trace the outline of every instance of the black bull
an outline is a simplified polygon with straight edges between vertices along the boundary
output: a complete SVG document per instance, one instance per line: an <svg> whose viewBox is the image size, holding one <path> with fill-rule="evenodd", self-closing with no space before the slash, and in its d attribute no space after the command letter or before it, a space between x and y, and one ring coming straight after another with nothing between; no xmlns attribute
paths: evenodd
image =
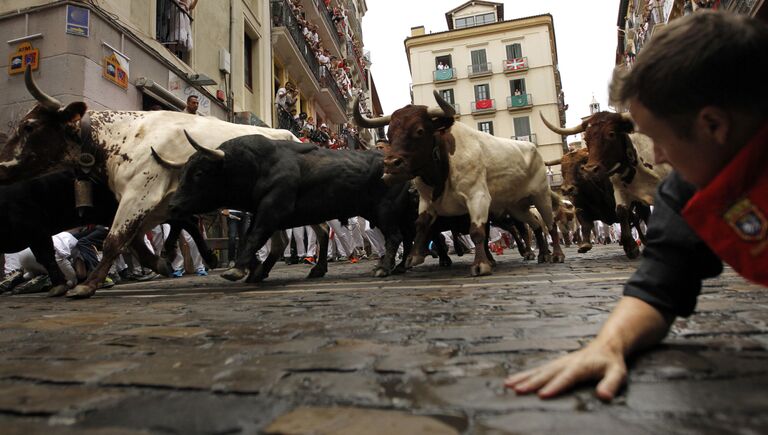
<svg viewBox="0 0 768 435"><path fill-rule="evenodd" d="M111 224L117 208L117 203L112 192L105 186L98 184L93 185L92 207L87 208L81 217L75 207L74 183L76 178L73 170L65 170L0 187L0 252L5 253L17 252L29 247L39 263L46 268L53 287L49 293L52 296L61 296L67 290L65 277L56 263L51 235L85 224ZM175 244L181 229L187 230L197 243L202 254L209 266L214 267L217 260L213 252L207 249L204 241L196 225L188 219L169 220L172 228L164 247L167 260L175 254ZM142 239L138 238L139 242L132 245L140 262L147 267L152 263L152 254L147 248Z"/></svg>
<svg viewBox="0 0 768 435"><path fill-rule="evenodd" d="M231 280L239 280L250 271L249 281L260 281L266 277L278 254L274 245L270 257L262 266L255 259L255 253L278 230L353 216L363 216L384 233L386 244L386 252L373 272L378 277L397 271L404 271L402 263L396 270L394 266L398 246L403 241L407 251L413 238L413 214L396 210L411 202L408 182L388 187L381 179L383 172L383 155L377 151L333 151L308 144L268 139L258 135L237 137L225 142L216 150L206 150L187 138L198 150L188 161L183 170L179 186L169 206L171 217L211 211L218 208L227 207L254 212L254 218L246 238L241 243L235 266L221 276ZM318 234L320 258L309 277L323 276L327 270L325 255L327 239Z"/></svg>

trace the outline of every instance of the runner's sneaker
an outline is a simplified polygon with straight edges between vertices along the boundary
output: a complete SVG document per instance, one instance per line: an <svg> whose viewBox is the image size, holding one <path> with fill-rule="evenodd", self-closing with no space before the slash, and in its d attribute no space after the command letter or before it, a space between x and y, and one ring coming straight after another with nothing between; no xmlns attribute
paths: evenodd
<svg viewBox="0 0 768 435"><path fill-rule="evenodd" d="M316 263L314 257L310 256L303 258L303 262L304 264L313 265Z"/></svg>
<svg viewBox="0 0 768 435"><path fill-rule="evenodd" d="M102 284L98 287L102 289L110 288L115 286L115 283L112 278L108 277L106 277Z"/></svg>
<svg viewBox="0 0 768 435"><path fill-rule="evenodd" d="M208 276L208 272L203 268L196 271L196 275L199 276Z"/></svg>
<svg viewBox="0 0 768 435"><path fill-rule="evenodd" d="M3 279L0 283L0 293L4 293L12 290L16 286L23 282L23 273L20 269L11 273Z"/></svg>
<svg viewBox="0 0 768 435"><path fill-rule="evenodd" d="M174 278L178 278L182 277L184 272L183 269L173 270L172 277Z"/></svg>
<svg viewBox="0 0 768 435"><path fill-rule="evenodd" d="M34 277L28 281L18 285L10 291L13 294L22 294L37 293L46 290L53 286L48 275L40 275L35 277Z"/></svg>

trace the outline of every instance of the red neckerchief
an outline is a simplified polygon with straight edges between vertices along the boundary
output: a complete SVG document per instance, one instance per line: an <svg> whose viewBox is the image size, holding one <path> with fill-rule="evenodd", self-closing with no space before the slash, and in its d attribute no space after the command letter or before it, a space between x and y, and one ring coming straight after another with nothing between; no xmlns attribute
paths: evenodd
<svg viewBox="0 0 768 435"><path fill-rule="evenodd" d="M699 191L689 200L682 213L683 217L694 230L720 258L749 280L768 286L768 168L768 125L766 125L705 188Z"/></svg>

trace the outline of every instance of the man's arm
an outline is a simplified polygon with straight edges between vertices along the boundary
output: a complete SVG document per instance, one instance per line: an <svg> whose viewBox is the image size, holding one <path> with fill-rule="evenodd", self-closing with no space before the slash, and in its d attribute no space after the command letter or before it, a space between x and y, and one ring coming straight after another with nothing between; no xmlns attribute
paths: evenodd
<svg viewBox="0 0 768 435"><path fill-rule="evenodd" d="M560 394L581 382L591 380L600 380L596 389L597 396L603 400L611 400L625 380L627 372L625 361L625 357L634 352L651 346L661 341L668 332L671 321L650 305L637 298L625 296L619 302L595 339L583 349L569 354L540 367L515 374L505 379L505 385L520 394L525 394L537 391L540 398L549 398Z"/></svg>

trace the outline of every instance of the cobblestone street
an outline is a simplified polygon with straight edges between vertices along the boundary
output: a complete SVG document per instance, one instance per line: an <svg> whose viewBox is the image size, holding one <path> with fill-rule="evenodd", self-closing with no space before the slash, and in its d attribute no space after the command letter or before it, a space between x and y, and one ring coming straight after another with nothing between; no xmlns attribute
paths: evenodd
<svg viewBox="0 0 768 435"><path fill-rule="evenodd" d="M404 275L377 280L369 276L373 261L349 264L330 263L327 277L313 281L303 279L310 266L279 264L263 286L227 282L214 274L119 285L84 301L54 300L36 294L0 298L0 432L4 434L274 433L295 434L550 434L766 433L768 426L768 292L739 278L730 268L718 279L707 281L694 317L678 320L664 345L631 361L629 385L611 405L598 401L588 384L559 399L544 401L503 389L505 374L530 367L577 348L593 337L622 291L621 285L637 263L626 259L617 244L579 255L573 247L566 249L566 263L545 265L523 262L515 252L506 251L492 277L468 278L470 257L455 258L451 271L440 270L433 259Z"/></svg>

